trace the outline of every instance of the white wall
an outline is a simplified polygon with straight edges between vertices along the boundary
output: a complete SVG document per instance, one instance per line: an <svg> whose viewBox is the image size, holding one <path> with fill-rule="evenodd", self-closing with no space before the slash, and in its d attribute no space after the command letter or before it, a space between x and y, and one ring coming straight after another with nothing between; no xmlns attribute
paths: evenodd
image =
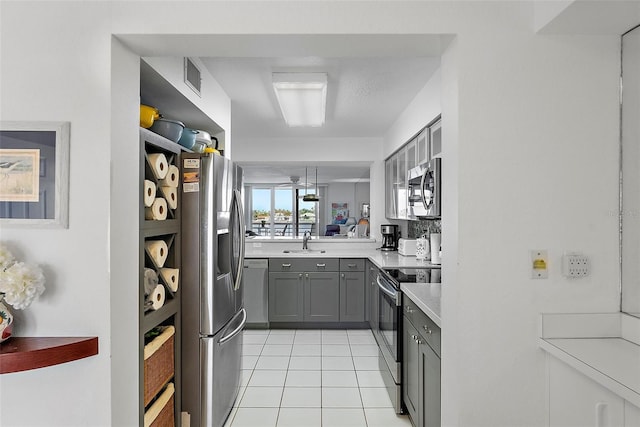
<svg viewBox="0 0 640 427"><path fill-rule="evenodd" d="M0 425L87 425L137 424L128 412L117 419L119 401L109 396L135 394L136 381L126 385L112 362L132 363L118 339L116 315L132 316L129 299L138 292L112 296L113 272L118 267L108 254L136 252L132 242L114 235L134 220L127 203L129 192L120 193L117 185L138 173L127 169L113 150L125 143L110 127L110 113L124 127L123 138L136 134L136 126L114 112L137 108L128 93L118 99L116 87L131 89L131 82L112 81L111 33L188 34L210 32L220 34L309 34L403 33L420 30L457 35L442 58L441 72L444 156L450 166L445 168L445 213L443 221L443 425L468 426L544 425L544 360L536 345L536 320L540 311L618 311L617 222L609 213L617 210L617 114L618 38L610 36L542 36L532 33L533 6L525 2L200 2L38 2L1 2L0 117L4 120L71 120L70 226L68 230L2 229L2 237L31 260L45 265L48 282L46 294L23 313L18 335L99 335L99 356L46 369L0 376ZM592 276L574 282L559 275L559 256L563 250L581 250L592 259ZM541 282L529 279L528 250L546 247L551 259L550 279ZM361 151L361 157L378 156L371 168L371 187L383 188L382 148L374 154ZM133 65L126 49L112 48L117 61L114 77ZM372 232L384 221L375 210L385 202L381 191L372 191ZM194 25L193 17L216 17L215 25ZM308 144L291 148L300 158ZM265 159L276 159L279 152L266 151Z"/></svg>
<svg viewBox="0 0 640 427"><path fill-rule="evenodd" d="M101 4L81 8L76 4L25 4L18 2L2 2L0 17L1 58L0 71L0 116L1 120L70 121L69 229L11 228L2 226L1 239L25 259L43 266L46 279L46 292L28 308L22 311L14 310L18 317L14 334L20 336L99 336L99 355L70 363L37 370L0 376L0 426L73 425L110 425L110 322L109 261L111 105L110 96L110 63L111 41L108 22L104 18L109 11Z"/></svg>
<svg viewBox="0 0 640 427"><path fill-rule="evenodd" d="M383 153L384 158L388 157L395 151L407 142L423 128L437 117L442 112L441 99L441 89L442 83L441 70L437 70L417 95L396 120L384 136Z"/></svg>

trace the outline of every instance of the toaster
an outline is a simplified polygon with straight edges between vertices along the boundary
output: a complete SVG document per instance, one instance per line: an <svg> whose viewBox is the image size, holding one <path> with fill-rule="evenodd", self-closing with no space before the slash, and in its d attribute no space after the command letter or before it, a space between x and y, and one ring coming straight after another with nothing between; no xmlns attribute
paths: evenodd
<svg viewBox="0 0 640 427"><path fill-rule="evenodd" d="M400 238L398 242L398 254L405 256L416 256L416 239L412 239Z"/></svg>

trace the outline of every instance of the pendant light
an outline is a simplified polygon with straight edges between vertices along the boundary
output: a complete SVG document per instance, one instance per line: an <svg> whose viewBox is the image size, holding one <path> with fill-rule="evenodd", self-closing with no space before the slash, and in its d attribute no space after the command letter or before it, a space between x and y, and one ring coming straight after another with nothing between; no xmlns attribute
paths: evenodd
<svg viewBox="0 0 640 427"><path fill-rule="evenodd" d="M317 177L317 166L316 169L316 179L315 188L316 192L309 194L305 194L303 197L303 201L308 202L315 202L319 201L319 199L316 193L317 193L318 184ZM305 166L305 181L306 179L307 173L307 169Z"/></svg>

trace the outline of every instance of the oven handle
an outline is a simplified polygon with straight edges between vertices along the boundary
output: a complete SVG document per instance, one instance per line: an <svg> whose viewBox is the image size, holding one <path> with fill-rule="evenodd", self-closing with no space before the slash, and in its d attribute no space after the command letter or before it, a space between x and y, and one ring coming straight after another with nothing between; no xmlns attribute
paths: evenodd
<svg viewBox="0 0 640 427"><path fill-rule="evenodd" d="M379 289L395 301L396 305L396 306L400 306L400 301L398 301L399 296L399 292L394 289L395 290L390 290L386 285L381 282L381 279L379 275L376 278L377 286L378 284Z"/></svg>

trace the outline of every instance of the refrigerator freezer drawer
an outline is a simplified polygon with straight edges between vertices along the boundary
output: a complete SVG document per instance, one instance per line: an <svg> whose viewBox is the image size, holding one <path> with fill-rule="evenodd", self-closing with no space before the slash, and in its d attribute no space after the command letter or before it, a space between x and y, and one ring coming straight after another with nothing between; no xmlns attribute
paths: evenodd
<svg viewBox="0 0 640 427"><path fill-rule="evenodd" d="M241 376L242 330L246 322L246 312L242 309L220 332L212 337L201 338L200 346L201 356L201 372L202 380L201 385L200 418L200 426L222 427L225 423L239 392Z"/></svg>

